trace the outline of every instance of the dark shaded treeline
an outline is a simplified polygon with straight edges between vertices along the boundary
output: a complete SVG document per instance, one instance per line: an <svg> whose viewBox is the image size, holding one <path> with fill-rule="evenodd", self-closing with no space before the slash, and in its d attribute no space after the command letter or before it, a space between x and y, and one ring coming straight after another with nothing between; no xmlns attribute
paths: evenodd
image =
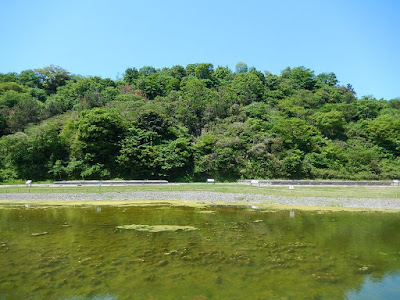
<svg viewBox="0 0 400 300"><path fill-rule="evenodd" d="M216 68L211 64L203 63L159 69L148 67L126 69L122 79L115 80L74 75L59 67L54 66L17 73L0 74L0 180L25 179L100 179L115 178L136 179L201 180L210 176L224 181L243 178L336 179L391 179L400 177L400 99L386 100L369 97L358 99L350 85L340 85L334 73L315 74L312 70L303 67L287 68L277 75L247 67L245 63L238 63L235 71L220 66Z"/></svg>

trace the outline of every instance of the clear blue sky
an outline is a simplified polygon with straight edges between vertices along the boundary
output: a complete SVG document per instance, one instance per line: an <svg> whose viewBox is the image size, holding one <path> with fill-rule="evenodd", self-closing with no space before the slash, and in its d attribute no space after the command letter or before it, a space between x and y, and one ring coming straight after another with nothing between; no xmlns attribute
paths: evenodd
<svg viewBox="0 0 400 300"><path fill-rule="evenodd" d="M100 76L114 78L121 76L127 67L141 67L147 65L159 67L206 62L233 68L237 62L242 61L262 71L267 70L278 75L285 67L305 66L317 72L334 72L342 84L352 84L358 96L372 95L378 98L392 99L400 96L400 1L394 0L288 0L274 1L235 0L169 1L89 0L0 0L0 73L18 72L28 69L44 67L51 64L60 66L75 74Z"/></svg>

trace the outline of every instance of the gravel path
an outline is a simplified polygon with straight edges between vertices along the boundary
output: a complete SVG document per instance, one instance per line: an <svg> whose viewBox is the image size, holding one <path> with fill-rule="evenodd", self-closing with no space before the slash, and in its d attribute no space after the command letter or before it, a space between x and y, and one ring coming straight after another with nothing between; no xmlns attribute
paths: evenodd
<svg viewBox="0 0 400 300"><path fill-rule="evenodd" d="M12 203L14 201L26 201L27 203L37 201L80 201L84 204L85 201L128 201L151 200L167 200L196 201L202 203L224 202L228 203L247 204L276 204L294 206L312 206L333 207L356 208L383 209L400 209L400 199L337 198L311 197L301 197L297 198L256 194L219 193L215 192L131 192L119 193L112 192L108 193L54 193L48 194L30 193L16 193L0 194L0 201Z"/></svg>

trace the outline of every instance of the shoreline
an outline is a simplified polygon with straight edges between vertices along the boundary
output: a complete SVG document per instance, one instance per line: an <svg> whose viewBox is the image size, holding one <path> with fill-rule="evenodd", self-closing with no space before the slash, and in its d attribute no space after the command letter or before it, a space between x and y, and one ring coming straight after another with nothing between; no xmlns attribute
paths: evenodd
<svg viewBox="0 0 400 300"><path fill-rule="evenodd" d="M254 209L274 209L279 210L283 209L308 210L321 211L319 210L342 211L375 211L400 212L400 199L390 198L339 198L317 197L298 197L276 196L261 194L246 194L234 193L181 191L183 192L108 192L99 194L93 193L53 193L49 194L35 193L18 193L0 194L0 208L16 205L58 206L112 205L110 206L143 205L174 205L198 207L215 206L227 206L254 207Z"/></svg>

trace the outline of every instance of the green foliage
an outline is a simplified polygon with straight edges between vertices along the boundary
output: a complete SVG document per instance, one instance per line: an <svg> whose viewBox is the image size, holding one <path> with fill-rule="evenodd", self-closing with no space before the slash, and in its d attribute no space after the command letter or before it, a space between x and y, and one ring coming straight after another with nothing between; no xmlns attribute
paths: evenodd
<svg viewBox="0 0 400 300"><path fill-rule="evenodd" d="M362 99L357 101L355 104L357 112L357 118L360 119L372 119L377 117L382 109L386 103L377 100L371 97L370 98L366 97Z"/></svg>
<svg viewBox="0 0 400 300"><path fill-rule="evenodd" d="M264 89L263 83L257 75L252 73L240 73L235 76L231 84L231 89L234 96L237 100L236 101L240 104L246 105L252 103L252 102L261 100L263 95Z"/></svg>
<svg viewBox="0 0 400 300"><path fill-rule="evenodd" d="M274 123L272 130L276 137L282 138L284 147L288 149L297 149L301 150L305 152L310 152L316 148L315 141L316 141L315 137L319 134L317 130L312 126L307 124L307 122L301 119L297 118L289 118L287 119L282 119Z"/></svg>
<svg viewBox="0 0 400 300"><path fill-rule="evenodd" d="M128 68L127 70L126 68L124 75L123 73L123 77L124 81L130 84L134 84L135 80L138 78L139 74L138 70L135 68Z"/></svg>
<svg viewBox="0 0 400 300"><path fill-rule="evenodd" d="M227 84L228 83L233 80L234 76L233 77L233 72L227 67L218 66L215 70L214 72L214 76L216 80L218 80L221 85Z"/></svg>
<svg viewBox="0 0 400 300"><path fill-rule="evenodd" d="M281 76L295 89L302 89L313 90L315 86L316 82L315 76L313 71L304 67L298 67L291 69L293 68L288 67L283 71Z"/></svg>
<svg viewBox="0 0 400 300"><path fill-rule="evenodd" d="M187 174L192 171L193 165L192 150L189 139L185 138L180 138L171 141L162 147L161 147L159 155L156 160L156 162L160 167L160 175L167 178L173 179L182 178L190 174Z"/></svg>
<svg viewBox="0 0 400 300"><path fill-rule="evenodd" d="M161 71L161 75L170 76L180 81L186 76L186 73L185 68L179 65L176 65L171 68L163 68Z"/></svg>
<svg viewBox="0 0 400 300"><path fill-rule="evenodd" d="M294 149L294 150L291 149L285 153L285 156L282 161L283 167L284 177L289 178L301 178L301 170L304 153L298 149Z"/></svg>
<svg viewBox="0 0 400 300"><path fill-rule="evenodd" d="M367 131L369 135L376 144L394 153L400 153L400 112L396 114L387 114L381 115L376 118L367 122Z"/></svg>
<svg viewBox="0 0 400 300"><path fill-rule="evenodd" d="M82 112L75 125L77 129L71 148L71 157L76 161L83 161L85 165L81 172L82 178L91 178L100 176L100 178L109 177L110 173L107 168L113 168L115 158L120 148L119 142L124 132L125 128L123 121L117 112L101 108L94 108L94 109Z"/></svg>
<svg viewBox="0 0 400 300"><path fill-rule="evenodd" d="M116 160L118 164L119 172L122 176L122 177L136 179L142 178L143 179L153 179L157 174L154 167L155 160L158 155L158 150L157 143L160 139L158 134L152 131L148 132L144 130L135 127L131 127L128 131L125 138L122 140L120 152Z"/></svg>
<svg viewBox="0 0 400 300"><path fill-rule="evenodd" d="M153 99L159 96L165 96L169 94L173 90L179 90L180 86L179 80L171 76L163 75L156 73L152 73L140 81L138 81L137 85L138 89L143 90L145 94L148 99Z"/></svg>
<svg viewBox="0 0 400 300"><path fill-rule="evenodd" d="M195 69L194 72L195 76L200 79L209 80L213 79L212 78L213 70L214 69L212 64L208 63L204 63L202 64L198 64Z"/></svg>
<svg viewBox="0 0 400 300"><path fill-rule="evenodd" d="M8 120L7 120L10 131L14 132L21 131L29 124L36 123L40 120L43 109L43 104L39 101L35 99L29 97L25 97L15 104L9 114Z"/></svg>
<svg viewBox="0 0 400 300"><path fill-rule="evenodd" d="M244 73L248 72L248 67L246 63L242 62L238 62L236 65L235 72L238 73Z"/></svg>
<svg viewBox="0 0 400 300"><path fill-rule="evenodd" d="M18 82L18 74L14 72L9 72L11 73L4 73L6 74L0 73L0 83L11 82Z"/></svg>
<svg viewBox="0 0 400 300"><path fill-rule="evenodd" d="M18 77L18 82L26 86L33 88L40 88L42 87L42 83L43 77L39 75L41 74L39 72L32 70L26 70L22 72L21 72Z"/></svg>
<svg viewBox="0 0 400 300"><path fill-rule="evenodd" d="M25 88L22 86L14 82L5 82L1 83L0 81L0 95L7 91L13 91L17 93L21 93L25 91Z"/></svg>
<svg viewBox="0 0 400 300"><path fill-rule="evenodd" d="M0 74L0 180L93 179L117 177L131 179L203 180L210 177L220 180L235 180L241 178L313 178L336 179L390 179L400 177L400 99L378 100L370 96L357 99L351 85L341 86L334 72L315 75L313 71L304 67L287 68L279 74L263 73L243 63L238 63L234 71L222 66L215 68L210 62L158 69L150 66L126 69L121 79L115 80L93 76L87 77L71 74L62 68L53 66L16 73Z"/></svg>
<svg viewBox="0 0 400 300"><path fill-rule="evenodd" d="M153 110L148 109L148 110L141 112L137 120L137 124L138 128L145 130L154 132L158 134L160 138L167 139L171 138L171 133L170 128L171 124L169 120L163 115Z"/></svg>
<svg viewBox="0 0 400 300"><path fill-rule="evenodd" d="M318 112L313 115L313 118L318 129L326 136L333 138L337 137L342 135L344 129L345 121L343 113L339 111L332 110L328 112Z"/></svg>
<svg viewBox="0 0 400 300"><path fill-rule="evenodd" d="M5 107L0 106L0 137L5 134L7 133L7 125L8 109Z"/></svg>
<svg viewBox="0 0 400 300"><path fill-rule="evenodd" d="M254 102L248 105L243 108L247 115L252 118L256 118L262 120L268 120L268 116L269 114L270 108L266 103L260 102Z"/></svg>
<svg viewBox="0 0 400 300"><path fill-rule="evenodd" d="M36 69L34 75L34 81L37 80L40 88L43 88L47 94L54 94L57 90L58 87L65 85L70 78L69 73L65 70L57 66L50 65L50 66L40 69Z"/></svg>
<svg viewBox="0 0 400 300"><path fill-rule="evenodd" d="M0 97L0 106L5 106L9 108L11 108L13 107L24 100L26 100L30 98L30 97L28 94L24 93L20 93L13 90L9 90L2 93Z"/></svg>
<svg viewBox="0 0 400 300"><path fill-rule="evenodd" d="M204 124L204 119L203 119L206 106L209 103L213 93L207 87L205 82L197 78L193 78L186 81L182 87L183 95L179 105L176 112L176 118L184 124L188 128L190 133L195 135L199 135Z"/></svg>
<svg viewBox="0 0 400 300"><path fill-rule="evenodd" d="M153 67L149 66L145 66L141 68L140 67L138 74L139 77L142 76L146 77L152 74L157 73L157 70Z"/></svg>
<svg viewBox="0 0 400 300"><path fill-rule="evenodd" d="M162 140L162 134L166 134L162 127L165 122L153 122L154 118L150 118L152 119L148 124L152 125L146 129L133 126L128 130L125 137L122 141L122 145L117 160L119 171L121 176L126 178L143 179L166 178L171 179L182 178L191 170L192 152L190 142L187 138L179 137L169 134L170 139ZM146 113L146 116L154 116L154 114ZM139 126L143 126L143 121ZM169 126L168 131L172 131Z"/></svg>
<svg viewBox="0 0 400 300"><path fill-rule="evenodd" d="M0 147L2 154L4 164L8 170L8 174L6 179L18 178L23 179L45 179L52 178L50 170L57 160L63 161L67 158L66 153L66 148L61 139L58 133L60 128L58 124L53 122L45 122L39 126L28 129L26 133L17 133L12 135L4 136L0 141Z"/></svg>
<svg viewBox="0 0 400 300"><path fill-rule="evenodd" d="M329 86L337 86L338 82L337 78L335 74L331 72L332 73L322 73L318 75L317 76L316 78L320 83L325 84Z"/></svg>

